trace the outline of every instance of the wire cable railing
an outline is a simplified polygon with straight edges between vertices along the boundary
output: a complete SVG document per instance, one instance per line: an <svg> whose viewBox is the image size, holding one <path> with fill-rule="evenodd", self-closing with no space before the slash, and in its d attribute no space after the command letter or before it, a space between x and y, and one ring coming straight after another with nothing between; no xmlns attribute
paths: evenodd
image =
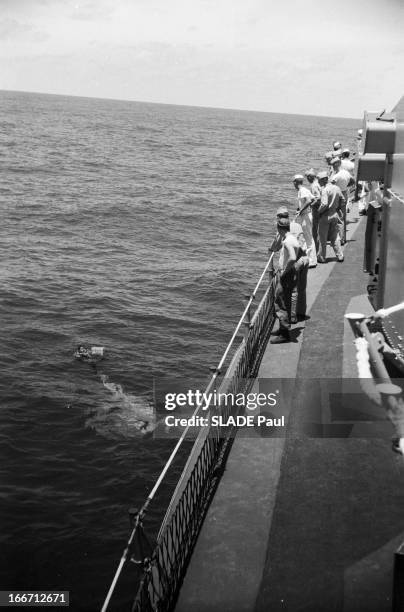
<svg viewBox="0 0 404 612"><path fill-rule="evenodd" d="M142 558L139 562L143 567L143 576L132 608L132 612L144 612L148 610L170 610L175 601L187 562L200 529L206 509L218 481L219 467L223 462L229 443L229 434L207 426L201 429L194 443L169 505L157 538L157 542L149 557L141 554ZM246 329L243 341L234 354L221 387L228 391L239 392L254 373L274 321L274 300L276 280L272 273L273 252L267 262L247 302L240 318L218 364L215 368L202 397L207 397L216 384L243 325ZM154 485L141 508L134 518L133 527L100 612L106 612L116 589L119 578L126 563L131 560L136 541L142 553L142 541L147 540L142 524L148 508L165 478L189 432L190 424L183 431ZM251 308L267 274L270 281L252 318ZM201 399L191 416L197 416L204 404ZM225 406L223 413L230 412L231 408Z"/></svg>

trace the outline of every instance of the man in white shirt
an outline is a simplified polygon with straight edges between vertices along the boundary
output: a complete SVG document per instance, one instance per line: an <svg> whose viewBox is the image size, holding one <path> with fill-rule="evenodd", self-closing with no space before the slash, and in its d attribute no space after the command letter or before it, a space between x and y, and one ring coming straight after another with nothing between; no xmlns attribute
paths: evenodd
<svg viewBox="0 0 404 612"><path fill-rule="evenodd" d="M339 212L344 201L342 193L338 186L328 182L328 177L326 171L318 173L318 178L321 191L321 203L319 209L319 241L320 245L318 255L318 259L319 263L326 263L326 257L327 239L329 239L336 255L338 261L342 262L344 258L341 246L338 227L339 217Z"/></svg>
<svg viewBox="0 0 404 612"><path fill-rule="evenodd" d="M353 178L354 174L354 170L355 166L354 162L350 159L350 150L346 148L342 150L341 161L341 169L347 170Z"/></svg>
<svg viewBox="0 0 404 612"><path fill-rule="evenodd" d="M296 284L296 275L295 264L297 260L300 247L297 238L291 234L289 218L278 218L277 223L278 233L281 239L282 246L279 261L279 265L277 273L277 283L275 293L275 312L279 322L279 327L278 331L273 333L270 342L272 344L278 344L290 341L291 298L293 290Z"/></svg>
<svg viewBox="0 0 404 612"><path fill-rule="evenodd" d="M307 303L306 295L309 260L307 256L307 247L301 225L292 219L290 222L290 233L297 238L300 247L297 255L297 259L294 265L296 274L296 281L292 290L291 303L290 323L294 324L299 320L304 320L306 315ZM269 248L269 252L274 251L279 251L282 247L282 238L278 230L278 232ZM289 213L286 206L280 206L277 211L277 222L282 218L289 219Z"/></svg>
<svg viewBox="0 0 404 612"><path fill-rule="evenodd" d="M334 157L341 156L342 152L342 146L340 142L339 141L335 141L333 144L333 151Z"/></svg>
<svg viewBox="0 0 404 612"><path fill-rule="evenodd" d="M341 158L336 157L331 160L331 164L333 169L333 173L331 174L330 181L335 184L340 188L343 193L347 191L349 185L352 184L352 176L349 171L346 170L341 167L342 165Z"/></svg>
<svg viewBox="0 0 404 612"><path fill-rule="evenodd" d="M317 253L319 248L318 235L318 224L319 220L318 213L318 209L320 205L321 195L320 187L317 180L315 171L312 167L310 170L306 171L305 175L309 183L309 189L314 199L311 206L312 214L312 233L315 245L316 251Z"/></svg>
<svg viewBox="0 0 404 612"><path fill-rule="evenodd" d="M346 210L348 199L348 187L354 184L354 180L352 176L348 171L341 168L341 159L337 157L330 161L333 168L333 172L330 177L330 182L336 185L340 188L344 198L344 202L341 208L342 214L342 219L340 225L341 244L345 244L346 240Z"/></svg>
<svg viewBox="0 0 404 612"><path fill-rule="evenodd" d="M296 218L296 221L301 224L304 236L307 246L307 254L309 258L309 267L315 267L317 263L316 246L313 238L311 206L315 199L309 190L303 184L304 179L303 175L298 174L294 176L293 183L295 188L298 192L298 214Z"/></svg>

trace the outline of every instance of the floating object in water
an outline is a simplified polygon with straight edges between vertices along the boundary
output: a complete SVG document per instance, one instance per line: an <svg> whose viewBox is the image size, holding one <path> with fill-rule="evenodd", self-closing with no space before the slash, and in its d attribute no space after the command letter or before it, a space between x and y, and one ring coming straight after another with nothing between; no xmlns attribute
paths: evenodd
<svg viewBox="0 0 404 612"><path fill-rule="evenodd" d="M91 347L87 347L83 345L79 345L74 353L74 357L79 360L89 363L97 363L104 358L104 347L96 346Z"/></svg>
<svg viewBox="0 0 404 612"><path fill-rule="evenodd" d="M94 346L92 347L91 348L91 354L94 356L98 356L103 357L104 355L104 347Z"/></svg>

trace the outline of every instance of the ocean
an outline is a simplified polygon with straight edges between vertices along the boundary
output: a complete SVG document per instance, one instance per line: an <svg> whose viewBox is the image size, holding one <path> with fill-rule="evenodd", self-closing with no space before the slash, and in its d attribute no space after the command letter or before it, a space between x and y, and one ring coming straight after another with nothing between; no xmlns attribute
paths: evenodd
<svg viewBox="0 0 404 612"><path fill-rule="evenodd" d="M92 611L100 609L129 533L128 509L143 504L175 442L154 437L154 385L177 384L188 389L190 379L201 386L208 380L210 366L217 364L242 311L242 300L253 288L266 261L268 245L274 234L274 212L281 203L296 208L296 195L291 180L295 173L324 167L324 154L336 139L354 150L359 120L255 112L1 91L0 139L0 261L1 459L0 464L1 534L0 589L5 590L70 590L71 610ZM175 481L175 472L167 481L149 515L149 531L154 535ZM95 367L74 359L73 352L79 343L105 347L105 359ZM127 569L120 588L115 610L127 610L134 592L135 568Z"/></svg>

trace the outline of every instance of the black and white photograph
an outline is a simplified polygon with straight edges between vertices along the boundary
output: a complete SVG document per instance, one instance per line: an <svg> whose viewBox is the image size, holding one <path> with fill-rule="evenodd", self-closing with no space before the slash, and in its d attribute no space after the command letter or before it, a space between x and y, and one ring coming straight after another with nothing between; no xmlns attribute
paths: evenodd
<svg viewBox="0 0 404 612"><path fill-rule="evenodd" d="M340 0L337 4L305 0L0 0L0 608L69 609L73 612L404 612L404 0Z"/></svg>

